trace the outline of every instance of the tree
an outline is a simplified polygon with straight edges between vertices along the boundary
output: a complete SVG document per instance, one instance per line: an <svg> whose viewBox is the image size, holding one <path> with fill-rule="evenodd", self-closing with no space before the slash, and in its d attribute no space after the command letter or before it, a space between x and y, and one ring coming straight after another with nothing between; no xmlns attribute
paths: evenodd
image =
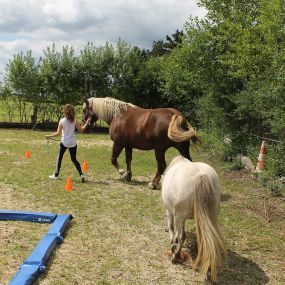
<svg viewBox="0 0 285 285"><path fill-rule="evenodd" d="M131 46L124 41L119 38L115 51L115 57L111 75L112 85L112 94L117 98L121 100L134 103L138 100L137 97L140 96L137 92L135 81L140 71L141 65L144 59L141 55L141 52L139 48Z"/></svg>
<svg viewBox="0 0 285 285"><path fill-rule="evenodd" d="M163 56L168 54L171 53L172 49L176 48L177 47L182 44L183 40L185 36L184 32L181 30L180 32L177 28L176 32L171 35L172 36L166 35L166 41L165 43L162 39L155 41L153 41L152 49L149 53L150 56Z"/></svg>
<svg viewBox="0 0 285 285"><path fill-rule="evenodd" d="M52 110L59 120L62 115L62 105L69 103L75 104L79 102L81 97L79 85L78 72L78 58L75 56L73 48L68 46L64 46L61 52L56 51L55 44L50 48L49 46L44 52L44 56L42 61L41 70L41 74L43 82L42 90L46 101L50 103L54 103Z"/></svg>
<svg viewBox="0 0 285 285"><path fill-rule="evenodd" d="M197 99L201 96L201 92L195 88L194 79L192 69L191 62L189 62L189 47L185 45L186 46L174 48L169 56L165 58L162 64L161 77L162 82L161 87L162 93L162 97L164 100L164 105L167 107L171 107L173 106L181 111L193 124L197 125L198 123L196 112L197 110Z"/></svg>
<svg viewBox="0 0 285 285"><path fill-rule="evenodd" d="M163 106L162 93L161 87L162 83L161 75L161 71L163 59L159 57L149 57L146 61L146 59L141 63L139 72L135 80L135 86L137 94L135 100L135 104L136 104L144 108L155 108Z"/></svg>
<svg viewBox="0 0 285 285"><path fill-rule="evenodd" d="M198 114L203 126L217 131L219 135L231 132L239 145L247 141L251 132L257 132L257 134L272 133L273 125L277 126L275 117L283 116L272 105L276 106L283 101L276 98L275 102L269 99L269 89L265 93L265 86L273 86L273 79L277 69L278 63L282 62L282 50L284 50L284 8L279 0L269 2L261 0L241 1L211 0L203 0L199 3L207 9L208 13L205 19L200 20L190 18L186 26L187 36L184 44L188 46L187 61L192 79L193 87L201 91L202 95L198 102ZM260 102L264 102L265 109L272 111L270 116L260 108ZM280 90L276 93L281 95ZM265 95L266 100L262 99ZM280 130L281 122L278 128Z"/></svg>
<svg viewBox="0 0 285 285"><path fill-rule="evenodd" d="M35 123L37 119L38 106L41 100L41 81L39 71L39 63L32 55L32 51L27 51L25 55L23 52L14 55L13 60L10 60L7 66L6 71L5 83L6 87L11 90L10 92L16 99L17 105L19 112L19 117L21 122L28 119L26 118L27 112L27 102L32 102L33 111L32 122Z"/></svg>
<svg viewBox="0 0 285 285"><path fill-rule="evenodd" d="M81 51L79 59L79 69L80 79L81 93L88 97L95 96L99 96L104 97L112 95L111 84L111 78L112 68L114 64L115 52L113 46L108 43L103 47L95 47L92 43L88 43L86 47Z"/></svg>

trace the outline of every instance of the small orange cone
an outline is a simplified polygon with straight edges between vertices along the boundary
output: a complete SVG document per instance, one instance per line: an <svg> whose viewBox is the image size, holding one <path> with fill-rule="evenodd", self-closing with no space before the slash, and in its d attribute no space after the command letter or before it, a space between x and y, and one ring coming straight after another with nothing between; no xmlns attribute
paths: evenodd
<svg viewBox="0 0 285 285"><path fill-rule="evenodd" d="M257 172L263 172L261 171L265 170L265 151L266 153L265 141L262 141L262 146L261 144L260 152L258 158L256 169Z"/></svg>
<svg viewBox="0 0 285 285"><path fill-rule="evenodd" d="M72 182L70 176L68 176L67 182L65 186L65 190L70 191L72 190Z"/></svg>
<svg viewBox="0 0 285 285"><path fill-rule="evenodd" d="M86 160L84 160L82 168L83 172L87 172L88 170L88 164L87 166Z"/></svg>
<svg viewBox="0 0 285 285"><path fill-rule="evenodd" d="M26 158L30 158L30 151L28 150L26 150L25 155Z"/></svg>

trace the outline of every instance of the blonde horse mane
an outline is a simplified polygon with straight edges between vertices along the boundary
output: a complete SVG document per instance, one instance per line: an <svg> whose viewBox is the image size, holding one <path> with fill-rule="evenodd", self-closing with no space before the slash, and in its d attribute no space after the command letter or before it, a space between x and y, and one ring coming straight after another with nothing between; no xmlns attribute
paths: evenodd
<svg viewBox="0 0 285 285"><path fill-rule="evenodd" d="M203 274L207 273L209 268L212 281L217 281L217 274L226 253L224 241L219 226L217 217L218 215L218 211L215 207L215 203L212 183L207 175L199 175L196 180L195 184L194 199L193 198L194 206L194 216L196 228L196 232L198 248L198 253L193 265L194 269L200 267Z"/></svg>
<svg viewBox="0 0 285 285"><path fill-rule="evenodd" d="M131 103L127 103L113 98L108 97L104 98L95 98L93 97L88 99L90 105L95 112L99 119L101 119L107 122L111 122L110 121L124 110L127 110L128 107L137 107Z"/></svg>

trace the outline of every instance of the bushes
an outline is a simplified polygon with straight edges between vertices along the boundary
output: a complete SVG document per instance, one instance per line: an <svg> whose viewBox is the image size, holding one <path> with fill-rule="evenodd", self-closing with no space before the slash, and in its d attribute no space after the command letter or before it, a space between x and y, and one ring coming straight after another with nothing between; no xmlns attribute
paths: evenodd
<svg viewBox="0 0 285 285"><path fill-rule="evenodd" d="M203 145L212 155L221 159L229 162L228 167L229 171L239 170L243 168L241 161L237 155L240 154L245 155L251 159L254 164L257 162L261 144L260 140L250 136L247 140L247 145L242 149L240 144L234 144L234 139L231 144L227 144L223 143L223 139L219 139L217 132L212 131L207 133L201 130L200 135L202 137ZM266 144L266 150L265 163L266 169L264 172L258 173L258 179L262 185L268 189L273 196L285 196L285 185L282 177L285 177L285 164L284 162L285 144L280 142L278 143L272 142ZM241 143L244 144L245 140Z"/></svg>
<svg viewBox="0 0 285 285"><path fill-rule="evenodd" d="M285 163L284 159L285 147L285 143L276 143L278 144L273 144L268 147L267 150L267 164L266 162L268 174L269 172L272 176L276 177L280 177L285 176Z"/></svg>

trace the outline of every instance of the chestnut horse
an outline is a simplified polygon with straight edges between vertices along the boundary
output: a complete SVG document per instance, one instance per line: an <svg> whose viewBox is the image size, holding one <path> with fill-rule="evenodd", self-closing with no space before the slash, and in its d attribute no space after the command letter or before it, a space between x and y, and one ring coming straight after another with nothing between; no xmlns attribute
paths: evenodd
<svg viewBox="0 0 285 285"><path fill-rule="evenodd" d="M171 258L174 263L179 255L185 239L185 223L186 219L194 219L196 231L198 249L198 253L192 268L201 267L202 274L207 274L208 280L216 282L217 278L217 274L226 253L224 241L218 223L218 216L220 205L220 187L218 175L214 169L207 164L199 162L191 162L183 157L179 156L172 160L164 175L161 194L163 203L166 209L168 220L168 228L170 237L172 254ZM176 229L176 235L174 235L174 225Z"/></svg>
<svg viewBox="0 0 285 285"><path fill-rule="evenodd" d="M149 187L153 189L158 188L160 179L166 167L165 153L168 148L173 147L177 149L181 155L190 160L191 160L189 150L190 140L197 142L199 139L194 129L186 120L180 112L172 108L144 109L129 103L110 98L95 98L93 97L88 99L84 98L83 110L85 122L91 116L91 125L100 118L109 125L109 132L110 136L113 141L112 156L111 161L123 178L130 182L132 176L131 165L133 148L143 150L150 150L154 149L157 162L157 172L151 183L149 183ZM124 147L127 167L127 172L120 168L117 159Z"/></svg>

